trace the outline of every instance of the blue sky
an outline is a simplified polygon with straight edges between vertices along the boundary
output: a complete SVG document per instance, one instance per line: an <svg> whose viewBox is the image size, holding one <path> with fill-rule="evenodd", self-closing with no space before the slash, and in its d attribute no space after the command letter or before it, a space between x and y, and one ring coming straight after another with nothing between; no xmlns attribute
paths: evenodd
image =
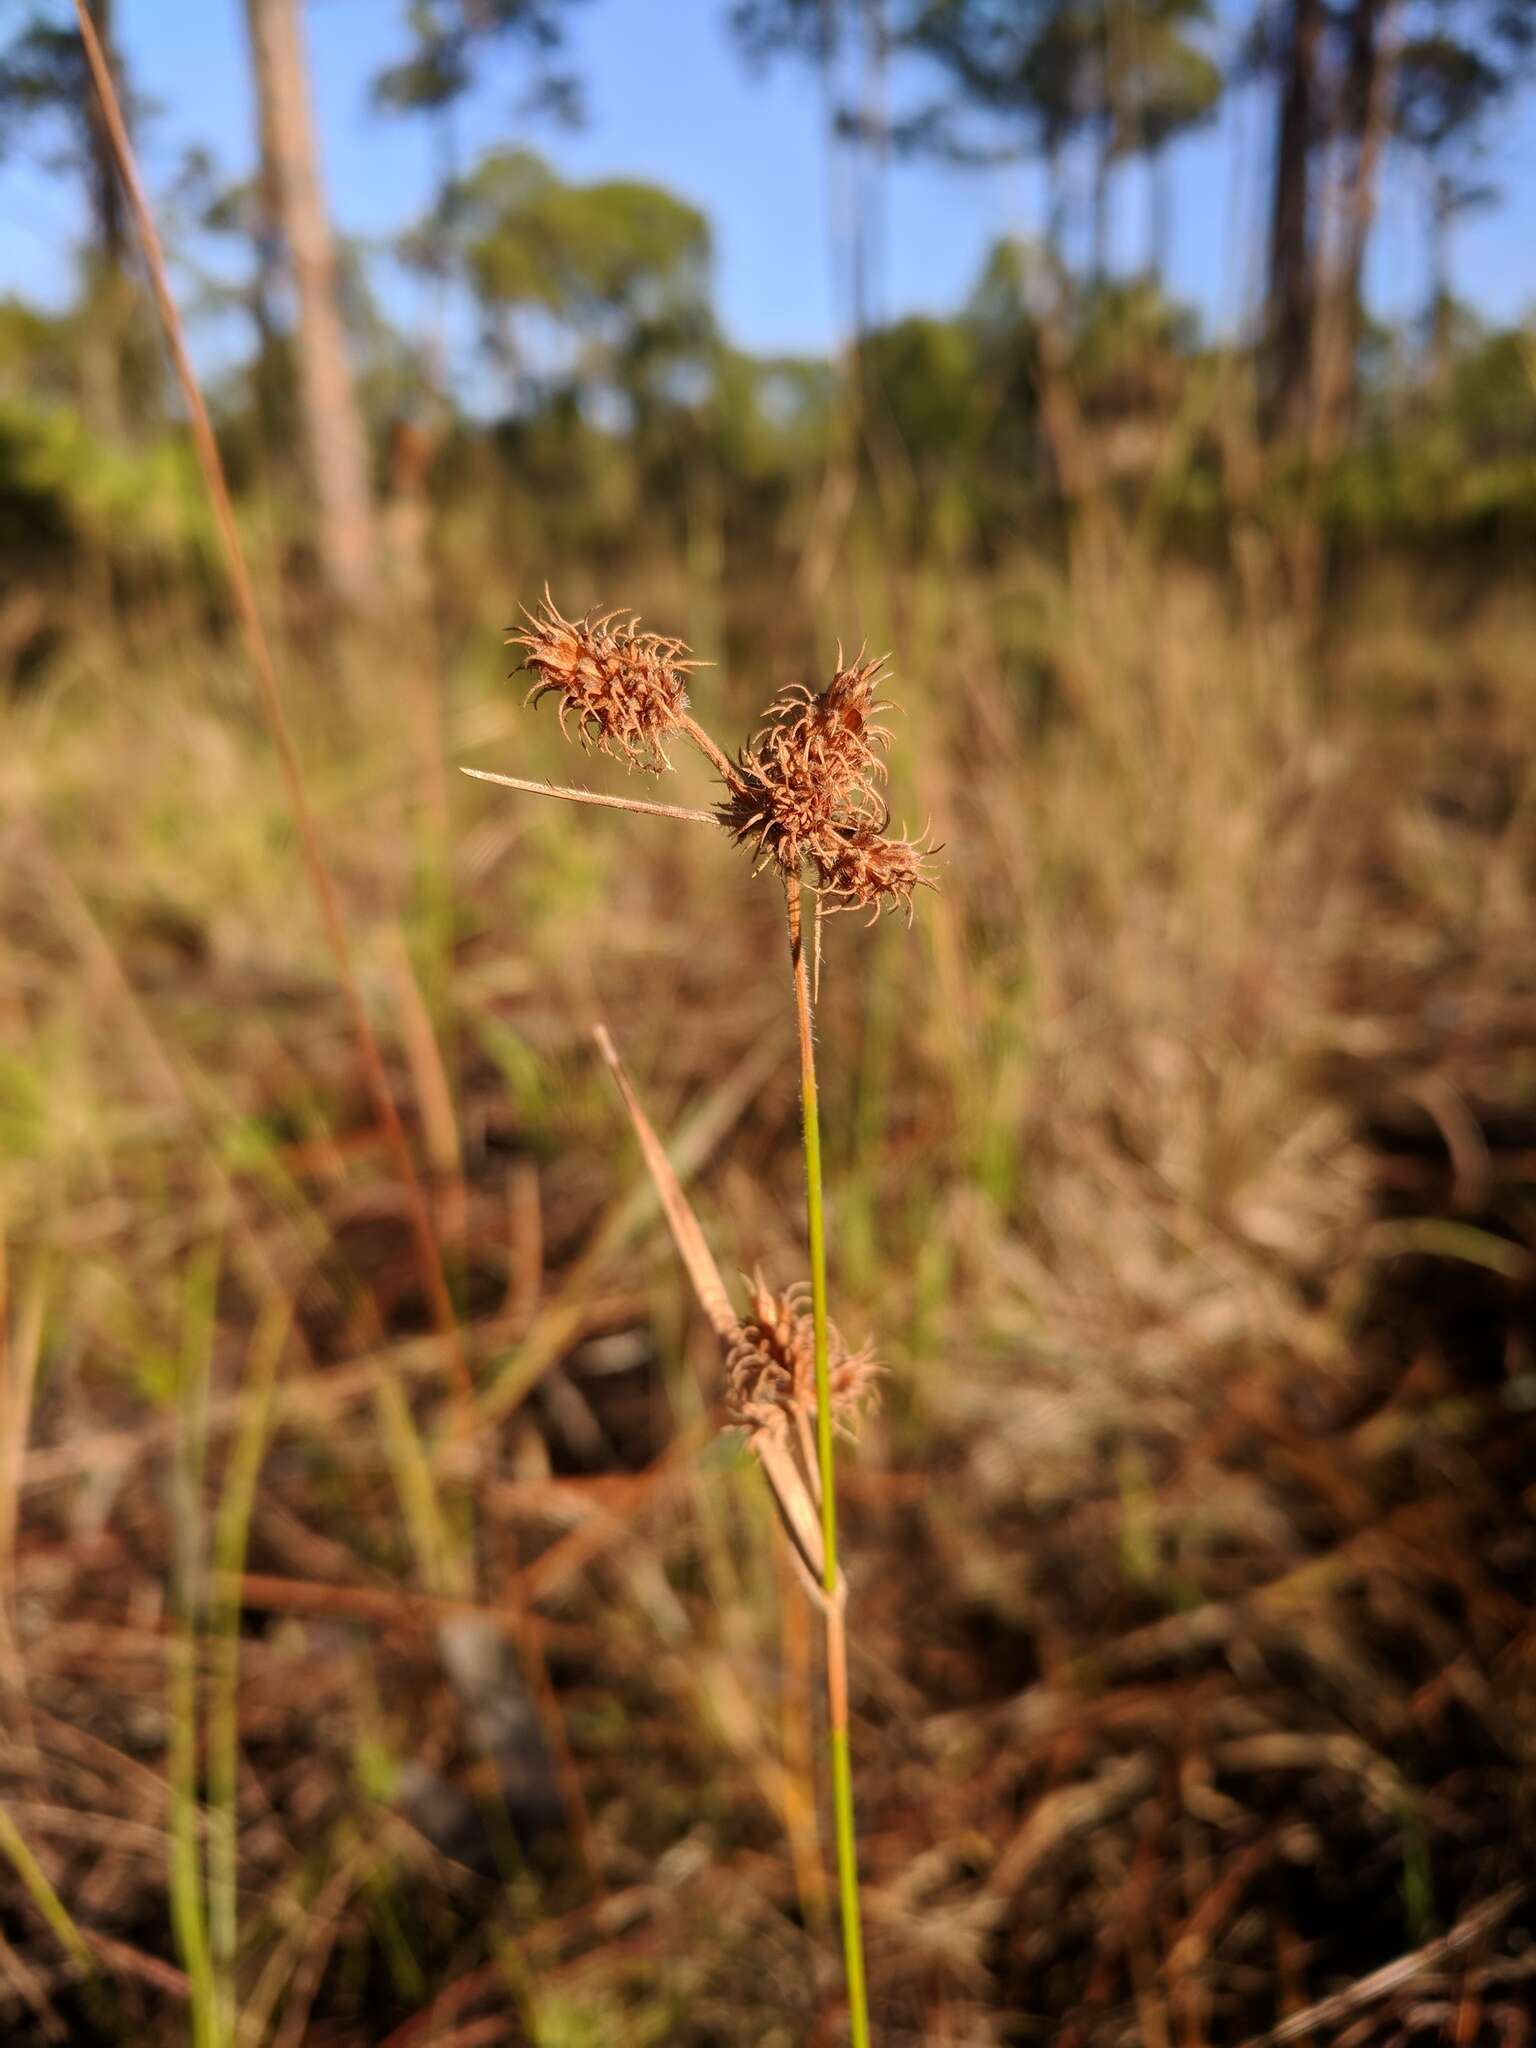
<svg viewBox="0 0 1536 2048"><path fill-rule="evenodd" d="M514 142L539 148L570 178L637 175L671 187L707 212L715 231L717 301L726 330L741 345L768 352L823 351L840 339L848 314L829 251L827 154L820 94L810 75L792 62L752 75L727 36L723 0L582 0L571 9L569 63L586 90L587 125L572 132L519 115L521 58L497 57L465 112L466 150ZM367 103L369 77L404 49L404 0L309 0L307 24L326 175L337 220L348 233L384 238L421 211L431 187L431 159L426 124L377 115ZM241 0L119 0L122 42L139 89L162 107L144 147L151 184L168 182L186 144L210 146L230 173L248 170L255 149ZM1198 305L1211 327L1229 328L1251 304L1262 261L1267 110L1255 94L1229 95L1219 122L1175 152L1172 288ZM1025 165L974 173L916 164L893 168L888 184L884 304L889 313L950 310L965 296L994 237L1039 226L1039 173ZM1536 307L1536 113L1528 99L1502 126L1494 168L1507 193L1500 206L1461 228L1455 262L1457 288L1493 318L1510 321ZM0 167L0 286L55 300L68 288L68 246L79 222L78 201L67 180L44 173L15 151ZM1400 313L1419 304L1424 290L1423 203L1405 162L1388 162L1368 287L1377 310ZM1136 173L1121 181L1115 223L1118 251L1129 261L1137 254L1145 197ZM409 318L408 286L391 290L393 310Z"/></svg>

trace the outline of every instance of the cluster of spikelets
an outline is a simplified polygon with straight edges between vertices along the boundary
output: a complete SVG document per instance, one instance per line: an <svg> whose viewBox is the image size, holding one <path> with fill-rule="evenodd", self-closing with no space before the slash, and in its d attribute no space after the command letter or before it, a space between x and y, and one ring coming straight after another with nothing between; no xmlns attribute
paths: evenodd
<svg viewBox="0 0 1536 2048"><path fill-rule="evenodd" d="M681 641L639 631L637 618L610 614L574 622L565 619L548 598L508 635L534 679L528 701L556 693L562 730L587 746L650 772L671 766L663 742L680 734L699 747L719 773L724 789L717 820L754 858L757 871L770 866L787 882L807 880L824 910L903 908L910 920L916 888L932 885L926 867L933 848L889 833L889 811L881 793L890 734L875 718L890 705L875 694L886 678L883 660L843 662L820 693L794 684L770 704L760 730L732 761L689 716L686 676L697 664Z"/></svg>
<svg viewBox="0 0 1536 2048"><path fill-rule="evenodd" d="M749 1306L728 1353L726 1395L730 1416L750 1432L783 1441L793 1429L814 1425L816 1406L813 1329L808 1286L801 1282L781 1294L769 1289L759 1274L749 1284ZM857 1417L873 1392L881 1370L868 1347L851 1353L834 1325L828 1326L830 1404L834 1425L851 1435Z"/></svg>
<svg viewBox="0 0 1536 2048"><path fill-rule="evenodd" d="M874 694L886 679L883 659L844 664L840 648L837 672L820 694L794 684L770 705L763 727L733 763L721 818L738 843L751 848L759 868L769 864L788 877L809 872L826 908L869 908L876 916L884 906L900 904L911 917L914 890L926 882L924 848L908 839L888 836L889 812L879 787L887 772L880 752L890 744L890 732L874 720L890 703Z"/></svg>
<svg viewBox="0 0 1536 2048"><path fill-rule="evenodd" d="M686 659L688 650L681 642L638 631L638 618L615 612L577 622L566 620L546 596L538 617L525 613L526 629L513 629L507 640L524 649L523 666L535 677L527 701L536 703L547 694L556 694L562 733L572 739L571 723L583 745L653 772L672 766L663 742L686 727L688 704L686 675L699 664Z"/></svg>

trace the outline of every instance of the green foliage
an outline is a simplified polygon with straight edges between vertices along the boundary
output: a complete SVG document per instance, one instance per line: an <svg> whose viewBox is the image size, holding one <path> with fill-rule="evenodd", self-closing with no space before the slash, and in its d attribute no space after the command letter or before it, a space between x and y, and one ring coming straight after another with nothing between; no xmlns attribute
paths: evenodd
<svg viewBox="0 0 1536 2048"><path fill-rule="evenodd" d="M652 2048L672 2037L680 2017L675 2002L667 2000L620 2003L602 1987L571 1986L542 1994L537 1998L537 2037L541 2048L605 2048L621 2039L628 2048Z"/></svg>
<svg viewBox="0 0 1536 2048"><path fill-rule="evenodd" d="M89 83L80 38L66 25L35 18L20 30L0 60L0 107L11 122L67 110L88 91Z"/></svg>
<svg viewBox="0 0 1536 2048"><path fill-rule="evenodd" d="M1479 51L1438 30L1406 41L1399 58L1397 126L1404 140L1431 155L1478 122L1494 104L1503 86L1502 72Z"/></svg>
<svg viewBox="0 0 1536 2048"><path fill-rule="evenodd" d="M1214 115L1223 87L1223 75L1215 60L1188 37L1191 30L1210 26L1213 14L1207 0L1155 0L1153 4L1133 11L1123 30L1113 39L1114 77L1110 97L1116 113L1120 148L1127 151L1156 150Z"/></svg>
<svg viewBox="0 0 1536 2048"><path fill-rule="evenodd" d="M919 465L963 463L975 455L986 427L987 409L978 378L978 348L975 333L963 322L914 314L870 335L862 346L866 381L895 422L911 458Z"/></svg>
<svg viewBox="0 0 1536 2048"><path fill-rule="evenodd" d="M78 387L79 325L69 316L45 312L12 295L0 302L0 394L16 398L25 393L55 397L73 396Z"/></svg>
<svg viewBox="0 0 1536 2048"><path fill-rule="evenodd" d="M105 147L81 39L70 7L60 4L34 7L0 55L0 158L21 138L42 135L45 164L84 177L92 210L96 251L114 264L122 260L124 237L124 215L120 190ZM93 0L91 9L108 61L116 74L120 100L130 127L140 127L154 110L125 79L111 31L110 10Z"/></svg>
<svg viewBox="0 0 1536 2048"><path fill-rule="evenodd" d="M1519 0L1443 0L1405 39L1398 58L1396 124L1405 142L1433 158L1452 145L1479 142L1482 125L1519 82L1536 44L1536 14Z"/></svg>
<svg viewBox="0 0 1536 2048"><path fill-rule="evenodd" d="M1465 458L1474 462L1501 457L1536 461L1536 346L1527 332L1507 330L1489 333L1483 330L1471 336L1453 364L1448 408Z"/></svg>
<svg viewBox="0 0 1536 2048"><path fill-rule="evenodd" d="M629 179L583 184L564 182L535 152L522 149L488 153L450 191L405 243L407 261L459 275L482 310L487 351L518 382L520 398L542 387L541 403L573 399L578 413L617 398L630 428L647 439L658 417L702 402L708 391L717 344L708 291L710 233L702 212L659 187Z"/></svg>
<svg viewBox="0 0 1536 2048"><path fill-rule="evenodd" d="M849 28L854 9L844 0L734 0L729 15L732 32L749 62L760 65L786 53L823 64L830 59Z"/></svg>
<svg viewBox="0 0 1536 2048"><path fill-rule="evenodd" d="M584 186L563 183L532 151L499 151L485 157L459 188L456 210L462 225L467 270L476 293L488 305L514 308L535 307L579 326L611 316L631 319L702 299L710 247L709 230L700 212L660 188L635 181L610 181Z"/></svg>
<svg viewBox="0 0 1536 2048"><path fill-rule="evenodd" d="M371 87L376 106L395 113L441 113L452 108L474 82L476 60L495 43L514 43L530 54L535 64L533 98L572 116L577 105L573 83L550 68L563 39L563 10L570 0L410 0L405 10L410 46L406 57L378 72Z"/></svg>
<svg viewBox="0 0 1536 2048"><path fill-rule="evenodd" d="M1116 411L1161 409L1178 391L1197 344L1198 323L1193 311L1170 300L1155 282L1143 279L1101 284L1083 295L1075 323L1073 365L1089 409Z"/></svg>
<svg viewBox="0 0 1536 2048"><path fill-rule="evenodd" d="M10 143L25 130L44 124L53 131L54 147L50 162L61 168L79 168L85 160L86 125L81 116L91 103L91 87L82 44L70 13L61 8L55 13L37 12L24 23L0 56L0 143Z"/></svg>
<svg viewBox="0 0 1536 2048"><path fill-rule="evenodd" d="M823 359L791 357L755 357L722 344L714 354L713 424L718 461L727 473L755 482L804 471L825 456L839 402L839 382L831 365Z"/></svg>
<svg viewBox="0 0 1536 2048"><path fill-rule="evenodd" d="M1084 128L1102 128L1117 155L1155 149L1212 114L1223 86L1219 66L1192 38L1212 23L1210 0L1038 0L1025 7L1004 0L921 0L912 10L904 37L946 67L960 93L959 115L973 107L1024 125L1052 149Z"/></svg>
<svg viewBox="0 0 1536 2048"><path fill-rule="evenodd" d="M36 557L70 543L120 551L142 561L154 555L174 557L211 549L212 527L191 449L181 440L161 439L131 446L103 441L72 406L0 398L0 533Z"/></svg>

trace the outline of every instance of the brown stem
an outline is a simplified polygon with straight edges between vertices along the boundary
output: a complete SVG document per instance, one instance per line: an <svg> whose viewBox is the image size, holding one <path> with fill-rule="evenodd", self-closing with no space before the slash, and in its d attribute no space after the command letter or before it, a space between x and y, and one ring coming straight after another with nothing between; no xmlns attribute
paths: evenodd
<svg viewBox="0 0 1536 2048"><path fill-rule="evenodd" d="M724 781L729 785L735 778L735 771L729 758L706 731L689 714L683 713L680 719L680 728L685 735L710 762Z"/></svg>
<svg viewBox="0 0 1536 2048"><path fill-rule="evenodd" d="M280 693L276 672L241 542L221 458L170 286L165 260L101 44L83 0L75 0L78 25L107 131L141 240L147 270L188 411L194 443L221 540L229 580L259 698L277 752L301 850L352 1023L367 1086L397 1168L406 1199L424 1281L434 1317L450 1350L464 1425L468 1429L474 1390L436 1236L353 964L340 907Z"/></svg>
<svg viewBox="0 0 1536 2048"><path fill-rule="evenodd" d="M606 807L677 820L717 825L721 822L714 812L589 791L511 776L487 770L465 767L460 771L470 777L522 791L598 807Z"/></svg>

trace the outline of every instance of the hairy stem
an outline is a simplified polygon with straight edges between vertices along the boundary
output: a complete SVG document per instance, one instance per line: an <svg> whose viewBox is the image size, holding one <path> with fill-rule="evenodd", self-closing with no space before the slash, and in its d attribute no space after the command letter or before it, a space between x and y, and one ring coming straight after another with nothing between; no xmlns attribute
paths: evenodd
<svg viewBox="0 0 1536 2048"><path fill-rule="evenodd" d="M689 715L685 713L680 718L680 728L684 734L706 758L729 787L734 773L730 759L708 733Z"/></svg>
<svg viewBox="0 0 1536 2048"><path fill-rule="evenodd" d="M819 1117L809 976L804 952L799 882L790 880L785 890L799 1042L816 1393L816 1448L819 1479L825 1601L826 1679L841 1923L853 2048L867 2048L870 2040L865 1979L848 1720L847 1652L844 1598L838 1566L834 1458L827 1329L826 1240L823 1208Z"/></svg>
<svg viewBox="0 0 1536 2048"><path fill-rule="evenodd" d="M461 772L473 778L530 793L538 794L580 804L610 808L689 822L697 822L718 826L721 822L713 812L557 785L521 778L473 767L462 767Z"/></svg>

